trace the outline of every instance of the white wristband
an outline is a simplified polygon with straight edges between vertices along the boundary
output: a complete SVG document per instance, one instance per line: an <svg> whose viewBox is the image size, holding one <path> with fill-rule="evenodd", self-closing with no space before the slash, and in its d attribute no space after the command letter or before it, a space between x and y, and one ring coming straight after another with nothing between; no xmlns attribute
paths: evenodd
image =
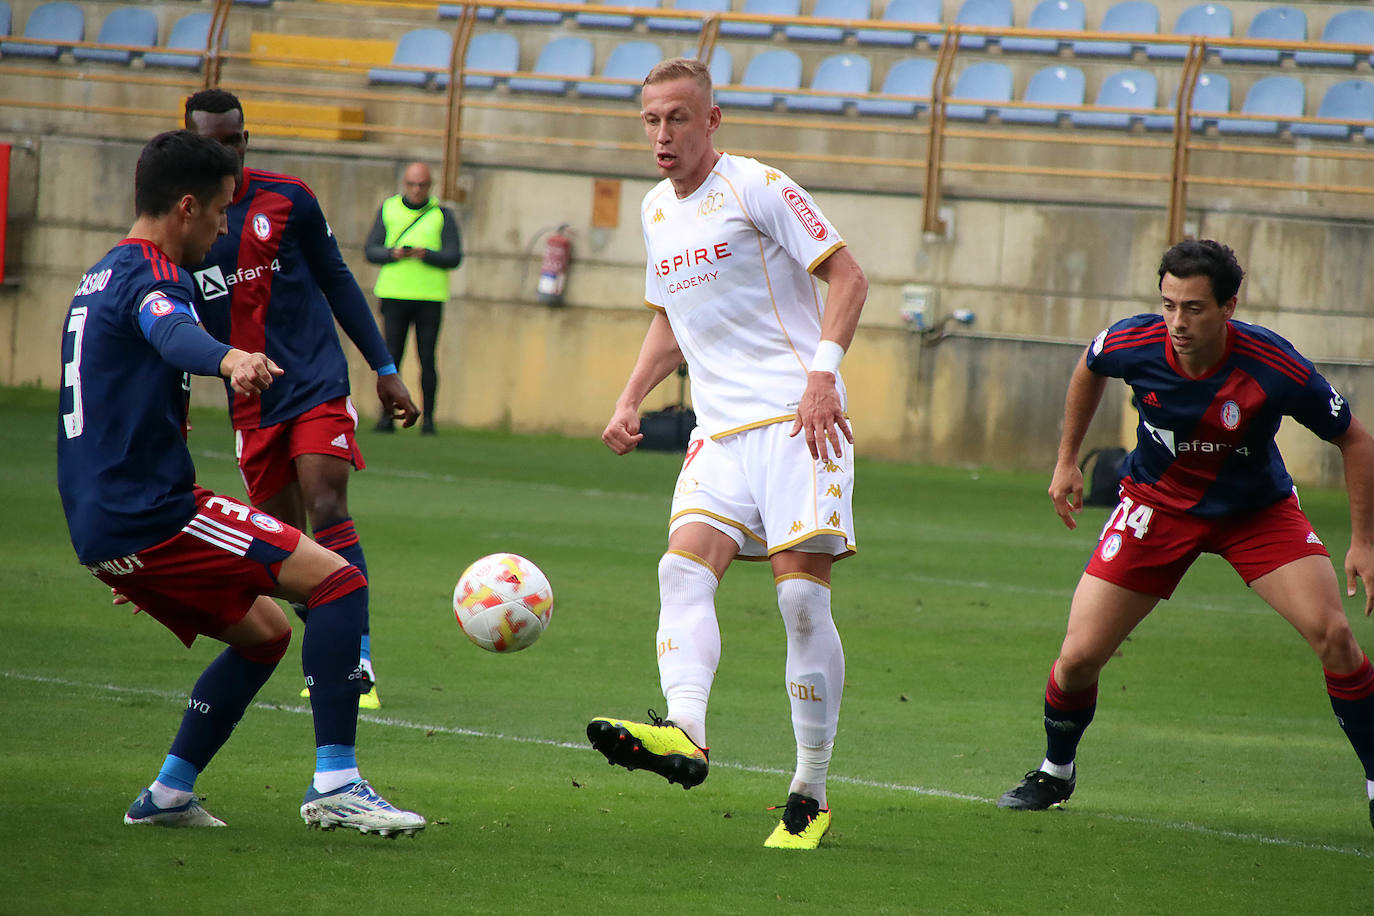
<svg viewBox="0 0 1374 916"><path fill-rule="evenodd" d="M826 340L821 340L817 347L809 371L836 373L845 352L844 348L834 341Z"/></svg>

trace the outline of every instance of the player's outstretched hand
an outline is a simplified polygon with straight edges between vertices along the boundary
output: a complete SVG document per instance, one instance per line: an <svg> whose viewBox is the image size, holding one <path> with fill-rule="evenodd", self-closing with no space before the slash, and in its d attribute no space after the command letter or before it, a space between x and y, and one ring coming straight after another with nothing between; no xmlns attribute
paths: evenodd
<svg viewBox="0 0 1374 916"><path fill-rule="evenodd" d="M269 387L275 378L284 374L281 368L261 352L250 353L232 348L221 361L221 374L228 379L233 390L237 393L253 398Z"/></svg>
<svg viewBox="0 0 1374 916"><path fill-rule="evenodd" d="M1073 517L1083 509L1083 479L1081 470L1071 462L1056 464L1048 493L1052 500L1056 512L1069 530L1077 529L1077 520Z"/></svg>
<svg viewBox="0 0 1374 916"><path fill-rule="evenodd" d="M1363 582L1365 594L1365 616L1374 616L1374 547L1367 543L1352 543L1346 555L1344 565L1346 579L1347 597L1354 597L1357 593L1357 582Z"/></svg>
<svg viewBox="0 0 1374 916"><path fill-rule="evenodd" d="M804 432L805 441L813 459L829 459L832 455L837 458L842 455L841 436L852 445L853 441L852 431L844 415L842 404L836 386L835 374L830 372L809 372L806 388L800 400L792 429L788 435L794 437L800 432Z"/></svg>
<svg viewBox="0 0 1374 916"><path fill-rule="evenodd" d="M420 415L420 410L411 398L407 388L396 373L385 375L378 375L377 392L381 404L383 415L402 421L402 426L406 428L413 427Z"/></svg>
<svg viewBox="0 0 1374 916"><path fill-rule="evenodd" d="M635 449L643 438L640 428L640 420L636 409L628 406L617 405L615 412L602 433L602 440L616 455L624 455Z"/></svg>
<svg viewBox="0 0 1374 916"><path fill-rule="evenodd" d="M137 614L143 610L138 606L133 604L131 600L116 589L112 588L112 604L116 606L128 604L132 606L132 613Z"/></svg>

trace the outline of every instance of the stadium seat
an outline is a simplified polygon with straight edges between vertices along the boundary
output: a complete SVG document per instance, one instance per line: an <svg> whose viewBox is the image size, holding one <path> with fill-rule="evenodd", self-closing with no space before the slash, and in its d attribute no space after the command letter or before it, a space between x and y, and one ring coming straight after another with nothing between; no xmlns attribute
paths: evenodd
<svg viewBox="0 0 1374 916"><path fill-rule="evenodd" d="M122 7L113 10L106 16L95 41L100 44L134 46L150 48L157 45L158 25L156 15L150 10L139 7ZM98 61L129 65L136 52L111 48L82 48L73 48L73 57L80 61Z"/></svg>
<svg viewBox="0 0 1374 916"><path fill-rule="evenodd" d="M646 21L647 27L651 30L682 32L697 32L701 29L702 19L669 18L661 17L649 17ZM672 9L679 11L690 11L705 14L730 11L730 0L673 0Z"/></svg>
<svg viewBox="0 0 1374 916"><path fill-rule="evenodd" d="M629 29L634 27L635 16L627 14L589 13L577 13L574 17L578 25L584 27ZM588 0L595 5L626 7L650 7L655 8L660 6L659 0Z"/></svg>
<svg viewBox="0 0 1374 916"><path fill-rule="evenodd" d="M1086 12L1083 0L1042 0L1032 11L1027 23L1028 28L1067 32L1084 30L1086 26ZM1007 52L1057 54L1065 42L1057 39L1018 37L1009 37L1000 40L1001 47Z"/></svg>
<svg viewBox="0 0 1374 916"><path fill-rule="evenodd" d="M619 44L612 48L600 75L609 79L631 80L630 84L579 82L576 87L580 95L629 100L636 96L644 78L655 65L664 59L662 50L657 44L647 41L630 41Z"/></svg>
<svg viewBox="0 0 1374 916"><path fill-rule="evenodd" d="M1353 79L1337 83L1327 88L1315 117L1337 119L1347 121L1374 121L1374 83L1358 79ZM1291 131L1296 136L1336 139L1346 139L1350 137L1352 130L1369 129L1363 125L1341 124L1317 124L1300 122L1292 124Z"/></svg>
<svg viewBox="0 0 1374 916"><path fill-rule="evenodd" d="M854 54L836 54L821 61L816 70L810 86L811 90L821 92L848 92L867 94L871 88L871 65L867 58ZM843 112L846 104L855 104L859 99L830 96L820 96L795 95L783 97L784 107L790 111L812 111L838 114Z"/></svg>
<svg viewBox="0 0 1374 916"><path fill-rule="evenodd" d="M447 31L435 28L423 28L405 33L398 41L391 61L392 65L423 67L447 71L449 67L452 53L452 39ZM424 72L372 67L369 71L369 82L375 84L401 85L423 87L431 82L435 74Z"/></svg>
<svg viewBox="0 0 1374 916"><path fill-rule="evenodd" d="M1221 115L1230 113L1230 84L1227 78L1218 74L1200 73L1194 86L1191 101L1191 109L1195 113L1190 119L1190 130L1201 131L1209 124L1217 124ZM1147 130L1172 130L1175 126L1175 114L1148 114L1143 120ZM1172 112L1175 106L1174 99L1170 98L1166 107Z"/></svg>
<svg viewBox="0 0 1374 916"><path fill-rule="evenodd" d="M184 15L175 23L164 47L168 49L193 51L197 54L179 54L152 52L144 55L144 64L148 67L168 67L198 71L202 65L202 57L207 48L211 16L210 12L196 12ZM222 38L222 45L227 39L227 32Z"/></svg>
<svg viewBox="0 0 1374 916"><path fill-rule="evenodd" d="M880 20L885 23L912 23L930 25L937 25L943 22L941 0L889 0ZM865 44L911 47L914 43L930 41L938 33L897 30L860 29L855 32L858 43Z"/></svg>
<svg viewBox="0 0 1374 916"><path fill-rule="evenodd" d="M509 23L526 24L559 24L563 19L565 13L555 10L537 10L503 7L504 20ZM582 3L586 0L560 0L560 2L575 3Z"/></svg>
<svg viewBox="0 0 1374 916"><path fill-rule="evenodd" d="M946 117L959 120L985 120L990 113L1000 111L996 106L953 104L953 100L973 100L981 102L999 102L1011 100L1013 79L1010 67L1001 63L990 61L981 61L970 65L960 74L950 95L951 102L945 106Z"/></svg>
<svg viewBox="0 0 1374 916"><path fill-rule="evenodd" d="M935 71L935 60L927 58L906 58L895 63L889 70L880 89L880 94L886 96L906 97L890 99L861 99L856 104L856 111L861 115L879 115L911 118L920 110L925 110L931 97L933 79Z"/></svg>
<svg viewBox="0 0 1374 916"><path fill-rule="evenodd" d="M741 13L765 16L786 16L795 17L800 15L800 0L746 0ZM732 38L750 38L759 39L771 37L775 28L772 23L722 20L720 24L720 35Z"/></svg>
<svg viewBox="0 0 1374 916"><path fill-rule="evenodd" d="M1098 31L1141 34L1153 34L1159 31L1159 11L1150 0L1124 0L1107 9ZM1137 44L1126 42L1083 40L1072 43L1074 56L1130 57L1136 49L1144 47L1143 43Z"/></svg>
<svg viewBox="0 0 1374 916"><path fill-rule="evenodd" d="M1157 80L1151 72L1137 70L1112 73L1100 86L1095 105L1103 106L1144 109L1138 114L1123 112L1075 112L1070 115L1071 122L1076 126L1127 129L1134 123L1142 121L1146 114L1146 110L1155 108L1157 100Z"/></svg>
<svg viewBox="0 0 1374 916"><path fill-rule="evenodd" d="M440 19L457 19L461 17L463 4L439 4L438 15ZM491 6L478 7L477 16L478 21L489 21L496 19L496 8Z"/></svg>
<svg viewBox="0 0 1374 916"><path fill-rule="evenodd" d="M8 0L0 0L0 37L7 37L11 34L12 18L12 11Z"/></svg>
<svg viewBox="0 0 1374 916"><path fill-rule="evenodd" d="M32 10L26 22L22 36L28 39L41 39L64 42L82 41L84 37L84 13L81 7L72 2L52 2L41 4ZM57 60L64 47L54 44L21 44L13 42L0 42L0 54L8 56L21 56Z"/></svg>
<svg viewBox="0 0 1374 916"><path fill-rule="evenodd" d="M1320 41L1330 43L1374 45L1374 10L1364 9L1347 9L1332 16L1323 29ZM1298 51L1293 57L1299 66L1323 66L1354 67L1357 62L1355 53L1311 51Z"/></svg>
<svg viewBox="0 0 1374 916"><path fill-rule="evenodd" d="M1011 0L964 0L956 15L955 24L960 25L996 27L1012 27L1013 13ZM985 48L990 40L997 41L996 37L990 38L985 35L961 35L959 43L960 48L977 50ZM932 47L938 47L942 41L942 35L932 35L929 40Z"/></svg>
<svg viewBox="0 0 1374 916"><path fill-rule="evenodd" d="M820 19L870 20L870 0L817 0L811 16ZM783 28L786 39L793 40L821 41L836 43L843 42L845 31L842 27L807 25L790 25Z"/></svg>
<svg viewBox="0 0 1374 916"><path fill-rule="evenodd" d="M547 78L513 77L508 82L509 88L514 91L560 94L566 92L572 79L591 75L594 57L593 46L589 40L575 36L555 37L545 45L538 56L533 73L559 78Z"/></svg>
<svg viewBox="0 0 1374 916"><path fill-rule="evenodd" d="M500 32L483 32L473 36L469 42L464 61L465 70L492 71L507 74L519 71L519 41L514 35ZM493 75L465 73L463 83L465 87L484 89L494 88L499 77ZM443 74L441 89L447 87L447 74Z"/></svg>
<svg viewBox="0 0 1374 916"><path fill-rule="evenodd" d="M1307 21L1305 13L1300 9L1293 7L1270 7L1259 12L1251 22L1245 37L1256 40L1263 39L1298 42L1307 41ZM1278 64L1284 54L1292 55L1291 51L1282 52L1276 49L1222 47L1219 56L1226 63Z"/></svg>
<svg viewBox="0 0 1374 916"><path fill-rule="evenodd" d="M1185 9L1178 17L1173 30L1174 35L1194 35L1216 37L1230 37L1233 33L1232 14L1227 7L1213 3L1205 3ZM1181 60L1187 58L1188 46L1184 44L1151 44L1146 47L1147 56L1153 59L1166 59Z"/></svg>
<svg viewBox="0 0 1374 916"><path fill-rule="evenodd" d="M1056 106L1052 108L1003 108L1000 113L1001 121L1011 123L1054 125L1071 110L1082 107L1085 100L1085 77L1082 71L1072 66L1056 65L1042 69L1031 76L1021 101Z"/></svg>
<svg viewBox="0 0 1374 916"><path fill-rule="evenodd" d="M733 59L730 50L717 44L712 51L709 67L713 86L729 85L733 77ZM695 58L696 52L694 47L686 52L681 56Z"/></svg>
<svg viewBox="0 0 1374 916"><path fill-rule="evenodd" d="M750 60L738 84L748 89L799 89L801 84L801 61L799 55L789 50L780 49L762 52ZM716 93L717 103L723 105L754 108L772 108L778 95L771 92L724 90Z"/></svg>
<svg viewBox="0 0 1374 916"><path fill-rule="evenodd" d="M1242 114L1279 116L1277 120L1249 120L1222 118L1216 123L1221 134L1261 135L1277 135L1281 127L1289 126L1289 118L1303 116L1305 108L1305 87L1300 79L1288 76L1271 76L1257 81L1249 90L1240 110Z"/></svg>

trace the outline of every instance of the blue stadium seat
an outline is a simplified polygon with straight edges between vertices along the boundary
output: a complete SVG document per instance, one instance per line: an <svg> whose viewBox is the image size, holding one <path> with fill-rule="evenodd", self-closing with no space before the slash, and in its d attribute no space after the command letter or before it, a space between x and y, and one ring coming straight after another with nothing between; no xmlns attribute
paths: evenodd
<svg viewBox="0 0 1374 916"><path fill-rule="evenodd" d="M1191 101L1191 109L1195 113L1190 119L1190 130L1201 131L1209 124L1217 124L1221 115L1230 113L1230 84L1227 78L1219 74L1200 73L1194 86ZM1147 130L1173 130L1176 118L1173 113L1165 115L1161 114L1148 115L1143 119ZM1170 98L1166 107L1172 112L1174 108L1174 99Z"/></svg>
<svg viewBox="0 0 1374 916"><path fill-rule="evenodd" d="M1108 8L1097 31L1142 34L1157 34L1159 26L1159 11L1150 0L1125 0ZM1073 52L1075 56L1130 57L1136 48L1143 48L1143 44L1094 40L1090 41L1074 41Z"/></svg>
<svg viewBox="0 0 1374 916"><path fill-rule="evenodd" d="M533 73L557 78L512 77L508 83L510 90L559 94L566 92L572 79L591 75L594 61L593 46L589 40L575 36L564 36L551 39L540 52Z"/></svg>
<svg viewBox="0 0 1374 916"><path fill-rule="evenodd" d="M1011 27L1013 20L1013 10L1011 0L964 0L956 15L955 24L972 26ZM959 48L979 50L985 48L989 40L999 40L981 35L962 35L959 42ZM932 47L939 47L943 36L932 35L929 40Z"/></svg>
<svg viewBox="0 0 1374 916"><path fill-rule="evenodd" d="M1146 110L1155 108L1158 95L1156 78L1152 73L1138 69L1113 73L1101 84L1095 105L1141 109ZM1125 112L1083 112L1073 112L1069 117L1074 126L1128 129L1132 124L1143 120L1147 111L1136 114Z"/></svg>
<svg viewBox="0 0 1374 916"><path fill-rule="evenodd" d="M604 78L630 80L631 84L620 84L580 82L576 85L580 95L629 100L638 94L643 79L654 66L664 59L661 48L655 43L647 41L630 41L618 44L612 48L600 75Z"/></svg>
<svg viewBox="0 0 1374 916"><path fill-rule="evenodd" d="M1062 65L1055 65L1043 69L1032 75L1021 101L1056 106L1052 108L1002 108L1000 114L1001 120L1010 123L1020 123L1054 125L1071 110L1082 107L1085 100L1085 77L1082 71L1074 67Z"/></svg>
<svg viewBox="0 0 1374 916"><path fill-rule="evenodd" d="M935 71L935 60L927 58L905 58L892 65L887 74L879 93L885 96L906 97L899 99L883 99L859 100L856 104L856 111L862 115L879 115L911 118L920 110L925 110L931 97L933 79ZM910 99L920 99L925 101L914 101Z"/></svg>
<svg viewBox="0 0 1374 916"><path fill-rule="evenodd" d="M1298 42L1307 41L1307 21L1305 13L1300 9L1293 7L1270 7L1259 12L1252 21L1246 33L1246 38L1258 40L1262 39ZM1224 62L1231 63L1278 64L1282 56L1293 52L1259 48L1224 48L1220 48L1220 57Z"/></svg>
<svg viewBox="0 0 1374 916"><path fill-rule="evenodd" d="M1084 30L1086 26L1086 12L1083 0L1042 0L1032 11L1027 23L1027 28L1067 32ZM1001 47L1007 52L1057 54L1065 42L1057 39L1016 37L1007 37L1001 40Z"/></svg>
<svg viewBox="0 0 1374 916"><path fill-rule="evenodd" d="M30 13L22 34L24 38L69 42L84 40L84 13L82 8L71 2L51 2L39 5ZM22 44L11 42L0 42L0 55L32 57L54 60L58 59L63 49L60 45L36 44Z"/></svg>
<svg viewBox="0 0 1374 916"><path fill-rule="evenodd" d="M913 23L929 25L937 25L943 22L941 0L889 0L880 19L883 23ZM916 32L901 30L860 29L855 32L858 44L866 44L911 47L914 43L930 41L937 33L928 31Z"/></svg>
<svg viewBox="0 0 1374 916"><path fill-rule="evenodd" d="M1374 10L1364 9L1347 9L1332 16L1323 29L1320 41L1332 43L1374 45ZM1303 66L1325 66L1354 67L1357 62L1355 53L1308 51L1299 51L1294 56L1296 64Z"/></svg>
<svg viewBox="0 0 1374 916"><path fill-rule="evenodd" d="M789 16L794 17L800 15L800 0L746 0L741 13L765 16ZM773 23L722 20L720 24L720 35L733 38L753 38L758 39L770 37L775 29Z"/></svg>
<svg viewBox="0 0 1374 916"><path fill-rule="evenodd" d="M514 35L501 32L483 32L473 36L469 42L464 59L464 69L469 70L493 71L508 74L519 71L519 41ZM483 89L493 88L498 81L498 76L483 74L465 74L463 82L464 87ZM447 87L447 74L442 74L442 80L436 80L442 89Z"/></svg>
<svg viewBox="0 0 1374 916"><path fill-rule="evenodd" d="M718 44L713 48L709 66L713 87L730 84L733 77L733 58L729 49ZM685 51L682 56L693 58L697 57L695 48Z"/></svg>
<svg viewBox="0 0 1374 916"><path fill-rule="evenodd" d="M11 34L12 18L12 11L8 0L0 0L0 37L6 37Z"/></svg>
<svg viewBox="0 0 1374 916"><path fill-rule="evenodd" d="M1174 35L1195 35L1215 37L1230 37L1233 33L1233 23L1231 11L1227 7L1213 3L1205 3L1185 9L1178 17L1173 30ZM1147 56L1153 59L1168 59L1181 60L1187 57L1188 46L1184 44L1151 44L1146 47Z"/></svg>
<svg viewBox="0 0 1374 916"><path fill-rule="evenodd" d="M113 10L107 15L95 40L98 44L135 46L151 48L157 45L158 24L156 16L151 10L140 7L121 7ZM80 61L98 61L122 64L130 64L136 52L111 48L73 48L73 57Z"/></svg>
<svg viewBox="0 0 1374 916"><path fill-rule="evenodd" d="M981 102L999 102L1011 100L1013 79L1010 67L1001 63L989 61L981 61L970 65L960 74L950 95L950 100L973 100ZM985 120L989 114L1001 110L996 106L948 103L945 110L946 117L959 120Z"/></svg>
<svg viewBox="0 0 1374 916"><path fill-rule="evenodd" d="M870 0L818 0L811 14L816 18L825 19L869 20L871 11ZM838 43L843 40L845 30L839 27L827 26L806 26L790 25L784 27L784 36L790 40L806 40Z"/></svg>
<svg viewBox="0 0 1374 916"><path fill-rule="evenodd" d="M810 90L822 92L848 92L866 94L871 90L871 64L865 57L855 54L837 54L820 61L810 85ZM784 96L784 107L790 111L813 111L837 114L842 113L846 105L856 103L859 99L830 96L802 96Z"/></svg>
<svg viewBox="0 0 1374 916"><path fill-rule="evenodd" d="M457 19L461 17L463 4L444 4L440 3L438 9L438 18L443 19ZM491 6L478 7L477 16L478 21L489 21L496 19L496 8Z"/></svg>
<svg viewBox="0 0 1374 916"><path fill-rule="evenodd" d="M433 68L448 71L452 53L452 39L447 31L435 28L423 28L405 33L399 40L394 51L391 63L395 65ZM386 68L371 68L369 72L369 83L423 87L428 85L436 74Z"/></svg>
<svg viewBox="0 0 1374 916"><path fill-rule="evenodd" d="M1357 78L1336 83L1327 89L1316 113L1316 117L1353 121L1374 121L1374 84ZM1297 136L1337 139L1348 139L1352 130L1361 129L1363 125L1295 123L1291 126L1292 133Z"/></svg>
<svg viewBox="0 0 1374 916"><path fill-rule="evenodd" d="M1278 116L1276 120L1247 120L1228 118L1219 119L1217 123L1219 132L1223 134L1262 135L1276 136L1282 127L1288 127L1290 118L1303 116L1305 108L1305 87L1300 79L1289 76L1270 76L1257 81L1249 90L1240 110L1242 114Z"/></svg>
<svg viewBox="0 0 1374 916"><path fill-rule="evenodd" d="M656 17L649 17L646 21L647 27L651 30L682 32L696 32L700 30L702 19L695 19ZM703 13L726 12L730 10L730 0L673 0L672 9L679 11L689 11Z"/></svg>
<svg viewBox="0 0 1374 916"><path fill-rule="evenodd" d="M789 50L779 49L762 52L749 61L738 85L750 89L799 89L801 84L801 61L799 55ZM778 94L770 92L726 90L715 93L718 104L754 108L772 108Z"/></svg>
<svg viewBox="0 0 1374 916"><path fill-rule="evenodd" d="M561 11L551 10L535 10L504 7L503 12L505 21L509 23L530 24L556 24L561 22L564 15ZM560 2L575 3L582 3L586 0L560 0Z"/></svg>
<svg viewBox="0 0 1374 916"><path fill-rule="evenodd" d="M578 25L585 27L631 29L635 22L635 17L629 14L587 13L578 12L574 17ZM660 6L659 0L588 0L593 4L606 6L655 8Z"/></svg>
<svg viewBox="0 0 1374 916"><path fill-rule="evenodd" d="M203 52L207 49L211 16L210 12L196 12L183 15L174 25L164 47L168 49L193 51L197 54L179 54L152 52L144 55L144 64L148 67L168 67L192 70L201 69ZM227 42L227 31L222 37L222 45Z"/></svg>

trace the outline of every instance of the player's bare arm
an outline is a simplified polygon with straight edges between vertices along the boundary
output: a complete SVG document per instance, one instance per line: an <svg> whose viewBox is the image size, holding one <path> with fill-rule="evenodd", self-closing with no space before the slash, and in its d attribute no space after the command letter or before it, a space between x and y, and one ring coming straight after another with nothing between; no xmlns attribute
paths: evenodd
<svg viewBox="0 0 1374 916"><path fill-rule="evenodd" d="M679 366L682 360L682 354L665 312L656 312L647 331L634 367L624 389L616 402L613 414L602 435L603 442L618 455L624 455L633 450L644 437L639 431L639 408L648 393Z"/></svg>
<svg viewBox="0 0 1374 916"><path fill-rule="evenodd" d="M1357 581L1364 583L1366 616L1374 615L1374 438L1357 418L1352 417L1350 427L1333 442L1341 449L1350 510L1351 528L1351 543L1344 561L1347 595L1352 598L1357 592Z"/></svg>
<svg viewBox="0 0 1374 916"><path fill-rule="evenodd" d="M815 268L814 274L827 284L820 340L833 343L846 351L851 344L867 294L868 284L864 274L848 248L844 247L837 250ZM790 435L794 436L801 432L813 457L819 459L842 454L840 436L852 444L854 437L844 414L834 371L808 371L807 385L799 402L796 417Z"/></svg>
<svg viewBox="0 0 1374 916"><path fill-rule="evenodd" d="M271 385L274 378L283 375L283 370L262 353L250 353L237 349L230 349L221 360L220 375L227 379L236 393L252 397L267 389Z"/></svg>
<svg viewBox="0 0 1374 916"><path fill-rule="evenodd" d="M1056 512L1070 531L1078 526L1074 515L1083 509L1083 480L1078 459L1082 444L1106 387L1107 377L1094 372L1087 367L1085 350L1074 369L1066 396L1064 419L1057 459L1048 493L1052 500Z"/></svg>
<svg viewBox="0 0 1374 916"><path fill-rule="evenodd" d="M384 414L402 422L402 426L406 428L412 427L418 419L421 411L411 397L406 387L397 374L378 375L377 384L377 393Z"/></svg>

